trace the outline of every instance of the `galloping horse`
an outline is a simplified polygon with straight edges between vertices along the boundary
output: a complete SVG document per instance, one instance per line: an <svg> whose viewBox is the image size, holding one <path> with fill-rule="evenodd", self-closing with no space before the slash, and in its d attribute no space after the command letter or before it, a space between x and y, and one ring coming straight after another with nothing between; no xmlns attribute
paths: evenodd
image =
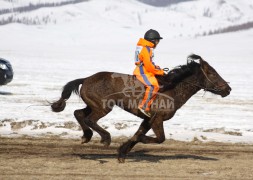
<svg viewBox="0 0 253 180"><path fill-rule="evenodd" d="M83 109L75 110L74 115L83 130L82 143L87 143L91 140L93 133L92 129L97 132L101 137L101 141L105 146L109 146L111 142L111 137L109 132L108 132L97 124L98 120L108 114L112 109L114 105L116 105L129 112L143 119L143 121L134 136L126 142L121 145L118 150L118 158L119 162L125 162L125 157L138 142L147 143L161 143L165 141L163 122L172 118L178 109L193 95L202 89L224 97L230 94L231 89L227 82L223 80L221 76L205 61L199 56L195 54L188 56L188 60L186 65L180 66L172 70L168 75L162 76L157 76L159 83L162 87L155 100L152 107L152 115L150 118L145 116L138 111L138 103L141 99L145 91L145 87L134 76L111 72L100 72L86 78L77 79L67 83L64 87L61 96L59 100L51 104L52 111L57 112L63 111L72 92L80 95L80 96L87 106ZM156 136L157 137L151 137L145 135L151 128ZM82 84L80 91L78 86Z"/></svg>

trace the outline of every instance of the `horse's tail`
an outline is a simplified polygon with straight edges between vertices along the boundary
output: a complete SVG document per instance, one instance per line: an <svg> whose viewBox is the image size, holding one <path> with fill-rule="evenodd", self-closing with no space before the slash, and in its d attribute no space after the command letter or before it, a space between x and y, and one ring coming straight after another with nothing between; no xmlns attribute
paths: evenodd
<svg viewBox="0 0 253 180"><path fill-rule="evenodd" d="M51 108L53 112L59 112L63 111L66 105L66 101L68 100L72 93L73 91L75 94L79 94L79 85L82 84L83 84L84 78L82 79L78 79L68 82L63 88L62 92L61 97L58 101L54 102L51 104Z"/></svg>

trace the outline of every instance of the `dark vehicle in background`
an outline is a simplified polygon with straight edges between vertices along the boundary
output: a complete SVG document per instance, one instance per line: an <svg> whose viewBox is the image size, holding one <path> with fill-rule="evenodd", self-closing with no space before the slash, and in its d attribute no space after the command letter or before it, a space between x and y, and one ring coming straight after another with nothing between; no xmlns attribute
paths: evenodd
<svg viewBox="0 0 253 180"><path fill-rule="evenodd" d="M11 65L10 62L2 58L0 58L0 85L5 85L10 82L12 81L13 77L13 70Z"/></svg>

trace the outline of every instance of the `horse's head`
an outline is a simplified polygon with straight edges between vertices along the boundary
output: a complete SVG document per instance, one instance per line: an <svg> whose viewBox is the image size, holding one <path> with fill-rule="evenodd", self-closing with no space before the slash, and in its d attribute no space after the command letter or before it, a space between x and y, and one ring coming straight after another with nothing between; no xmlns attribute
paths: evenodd
<svg viewBox="0 0 253 180"><path fill-rule="evenodd" d="M229 95L232 89L231 88L228 84L216 71L216 70L205 61L201 58L199 59L200 63L200 68L204 78L202 84L204 88L204 90L211 92L215 94L222 95L220 96L225 97Z"/></svg>
<svg viewBox="0 0 253 180"><path fill-rule="evenodd" d="M194 61L199 61L199 71L203 78L201 78L201 82L200 83L202 88L206 91L212 92L212 93L220 95L223 97L225 97L230 94L231 90L232 90L231 88L225 80L217 73L215 69L211 66L204 60L199 56L194 54L193 54L189 56L188 57L188 63Z"/></svg>

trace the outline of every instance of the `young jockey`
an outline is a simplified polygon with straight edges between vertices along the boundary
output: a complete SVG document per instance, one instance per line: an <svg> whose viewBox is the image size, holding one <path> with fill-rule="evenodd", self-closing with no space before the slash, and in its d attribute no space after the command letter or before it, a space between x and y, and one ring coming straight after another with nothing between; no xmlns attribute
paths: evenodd
<svg viewBox="0 0 253 180"><path fill-rule="evenodd" d="M145 33L144 38L140 38L137 44L136 50L135 53L135 63L136 67L133 74L136 75L137 79L142 82L145 86L146 87L146 91L143 99L141 103L138 107L139 110L144 114L149 117L151 116L150 109L151 105L154 100L159 89L159 85L155 75L163 75L167 72L165 72L158 66L153 62L154 58L154 49L162 38L158 32L156 30L150 29Z"/></svg>

